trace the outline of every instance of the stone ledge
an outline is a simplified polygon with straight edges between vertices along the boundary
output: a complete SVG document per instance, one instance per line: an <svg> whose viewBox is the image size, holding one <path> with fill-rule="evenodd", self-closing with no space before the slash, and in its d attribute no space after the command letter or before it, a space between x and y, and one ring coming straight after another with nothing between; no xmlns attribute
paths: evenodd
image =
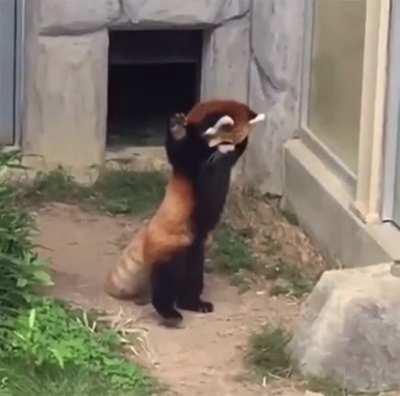
<svg viewBox="0 0 400 396"><path fill-rule="evenodd" d="M119 0L98 0L94 1L86 0L41 0L40 5L40 33L43 35L55 35L82 34L102 29L121 16L122 9Z"/></svg>
<svg viewBox="0 0 400 396"><path fill-rule="evenodd" d="M179 27L183 27L200 28L210 26L217 26L229 20L242 16L250 10L250 0L181 0L122 0L125 13L132 25L139 25L143 27L164 27L168 28Z"/></svg>
<svg viewBox="0 0 400 396"><path fill-rule="evenodd" d="M88 33L108 27L115 28L139 29L164 28L203 28L221 25L230 20L242 17L250 11L250 0L201 0L103 0L90 1L76 0L40 0L40 34L53 36L66 35L76 35Z"/></svg>
<svg viewBox="0 0 400 396"><path fill-rule="evenodd" d="M392 260L390 256L383 248L371 235L368 229L350 210L351 196L346 190L341 180L323 164L319 158L299 139L294 139L286 143L284 152L285 170L285 205L297 215L302 226L318 245L323 253L334 263L345 267L364 266Z"/></svg>

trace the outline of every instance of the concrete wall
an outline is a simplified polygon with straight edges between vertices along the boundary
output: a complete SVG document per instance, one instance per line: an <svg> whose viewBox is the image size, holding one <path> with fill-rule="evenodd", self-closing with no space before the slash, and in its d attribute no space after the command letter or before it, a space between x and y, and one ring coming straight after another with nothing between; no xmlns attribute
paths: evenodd
<svg viewBox="0 0 400 396"><path fill-rule="evenodd" d="M25 99L26 109L24 116L22 146L25 154L35 154L28 163L40 169L49 169L61 164L78 177L84 177L93 166L101 165L104 160L107 112L108 30L114 28L133 29L203 29L207 37L204 56L203 97L223 95L238 100L247 101L250 34L250 10L251 0L135 0L61 0L36 0L27 2L27 30Z"/></svg>
<svg viewBox="0 0 400 396"><path fill-rule="evenodd" d="M255 110L268 113L267 123L256 130L246 156L236 169L236 179L240 184L255 186L263 192L282 194L283 143L294 134L298 125L301 52L302 48L304 0L185 0L87 0L36 0L27 2L27 21L28 25L25 100L26 106L22 145L25 153L39 155L29 161L39 168L51 168L60 163L79 176L92 165L100 165L104 158L106 124L108 28L139 29L196 28L205 30L205 42L203 63L202 98L231 98L249 103Z"/></svg>
<svg viewBox="0 0 400 396"><path fill-rule="evenodd" d="M248 101L251 107L267 114L267 121L265 125L260 125L255 132L243 163L239 182L253 187L264 193L269 193L281 195L283 191L283 145L289 138L293 137L299 126L300 87L304 28L304 0L254 0L252 7L251 51Z"/></svg>
<svg viewBox="0 0 400 396"><path fill-rule="evenodd" d="M293 139L285 145L285 202L286 208L295 213L301 225L316 242L323 253L333 264L348 267L371 265L391 260L391 256L386 246L375 237L369 227L358 219L350 209L353 201L353 195L345 188L343 179L341 179L316 155L299 139Z"/></svg>

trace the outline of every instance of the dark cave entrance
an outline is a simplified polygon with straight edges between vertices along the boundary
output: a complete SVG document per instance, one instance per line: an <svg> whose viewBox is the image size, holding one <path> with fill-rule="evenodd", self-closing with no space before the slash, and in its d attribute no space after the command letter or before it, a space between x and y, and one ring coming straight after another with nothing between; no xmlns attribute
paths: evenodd
<svg viewBox="0 0 400 396"><path fill-rule="evenodd" d="M202 31L195 31L162 30L158 31L110 31L108 102L107 146L129 145L140 146L157 146L163 144L169 116L176 112L187 112L200 97L201 70Z"/></svg>

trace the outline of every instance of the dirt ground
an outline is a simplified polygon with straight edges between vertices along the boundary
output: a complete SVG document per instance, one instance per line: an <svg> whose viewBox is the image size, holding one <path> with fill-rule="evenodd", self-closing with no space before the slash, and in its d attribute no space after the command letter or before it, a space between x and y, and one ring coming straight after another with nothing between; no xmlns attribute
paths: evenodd
<svg viewBox="0 0 400 396"><path fill-rule="evenodd" d="M84 212L77 207L60 204L51 204L37 211L37 219L40 232L38 242L41 246L40 254L51 259L54 272L55 285L51 293L55 296L74 303L85 308L103 311L133 329L142 329L148 341L142 351L137 351L141 359L161 381L169 386L171 394L187 396L219 395L223 396L272 395L299 396L305 392L296 391L290 383L279 381L264 386L248 379L246 368L243 363L249 336L266 323L281 323L291 328L299 315L299 301L285 297L270 297L268 291L270 284L262 282L242 295L237 288L231 286L228 279L215 275L207 275L205 294L215 305L215 312L210 314L195 314L185 313L185 327L181 329L168 329L160 326L151 306L138 307L131 303L114 300L103 292L102 284L107 271L116 261L122 246L137 225L133 219L121 217L114 217Z"/></svg>

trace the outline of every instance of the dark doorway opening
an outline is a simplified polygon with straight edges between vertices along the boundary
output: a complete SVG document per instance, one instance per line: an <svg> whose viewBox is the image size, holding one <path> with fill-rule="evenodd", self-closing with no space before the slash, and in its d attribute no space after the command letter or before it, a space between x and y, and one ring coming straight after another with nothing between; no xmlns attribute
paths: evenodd
<svg viewBox="0 0 400 396"><path fill-rule="evenodd" d="M109 69L108 112L108 125L107 142L109 146L131 145L140 146L157 146L163 144L165 133L170 115L176 112L187 112L199 98L200 92L201 70L202 36L201 31L112 31L110 35Z"/></svg>

